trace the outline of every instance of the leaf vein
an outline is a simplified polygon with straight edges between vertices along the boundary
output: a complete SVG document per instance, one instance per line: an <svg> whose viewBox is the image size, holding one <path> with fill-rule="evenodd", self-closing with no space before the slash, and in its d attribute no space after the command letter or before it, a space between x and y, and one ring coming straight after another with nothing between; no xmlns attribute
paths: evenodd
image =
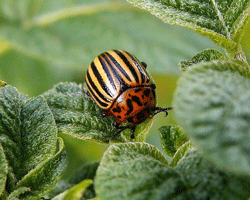
<svg viewBox="0 0 250 200"><path fill-rule="evenodd" d="M226 36L229 40L231 37L229 30L228 32L228 27L227 27L223 16L218 7L217 2L216 4L215 0L211 0L213 6L216 12L220 22L221 22L221 24L225 31L226 35Z"/></svg>

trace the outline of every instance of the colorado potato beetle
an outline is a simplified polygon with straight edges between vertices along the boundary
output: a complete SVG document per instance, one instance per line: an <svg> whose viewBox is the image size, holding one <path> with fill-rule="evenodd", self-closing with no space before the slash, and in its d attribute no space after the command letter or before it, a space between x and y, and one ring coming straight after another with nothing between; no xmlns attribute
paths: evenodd
<svg viewBox="0 0 250 200"><path fill-rule="evenodd" d="M103 111L103 116L115 116L116 120L113 125L120 130L110 138L112 140L125 129L131 129L131 140L134 140L134 132L137 124L144 122L147 118L151 118L157 114L157 113L164 112L168 115L168 110L172 110L172 107L164 108L156 107L155 98L155 90L156 86L152 82L146 70L147 65L143 62L140 62L134 55L122 50L112 50L103 53L96 57L90 65L86 75L86 84L88 93ZM132 123L130 125L124 126L120 126L121 124L126 122Z"/></svg>

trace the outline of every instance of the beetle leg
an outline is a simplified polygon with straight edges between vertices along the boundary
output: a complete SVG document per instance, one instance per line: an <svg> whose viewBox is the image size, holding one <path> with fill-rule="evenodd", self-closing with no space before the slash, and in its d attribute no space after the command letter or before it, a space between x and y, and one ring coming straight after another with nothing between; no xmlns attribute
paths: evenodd
<svg viewBox="0 0 250 200"><path fill-rule="evenodd" d="M111 139L109 140L112 140L117 136L123 131L127 129L131 129L132 130L131 137L131 142L134 138L134 133L135 127L133 124L131 125L120 127L119 128L119 124L117 128L117 129L121 129L109 138Z"/></svg>
<svg viewBox="0 0 250 200"><path fill-rule="evenodd" d="M114 121L112 125L117 129L121 128L119 126L121 125L115 121L115 123Z"/></svg>
<svg viewBox="0 0 250 200"><path fill-rule="evenodd" d="M134 125L131 129L131 141L132 143L134 138L135 138L134 134L136 125L135 127Z"/></svg>
<svg viewBox="0 0 250 200"><path fill-rule="evenodd" d="M117 136L124 130L127 128L121 127L118 127L123 129L121 129L109 138L111 139L109 140L112 140Z"/></svg>
<svg viewBox="0 0 250 200"><path fill-rule="evenodd" d="M155 116L157 114L161 112L165 112L167 117L168 113L169 110L173 110L173 108L172 107L164 108L156 107L151 110L156 111L155 113L149 116L151 118Z"/></svg>
<svg viewBox="0 0 250 200"><path fill-rule="evenodd" d="M86 93L86 94L88 97L92 97L91 96L89 92L88 90Z"/></svg>

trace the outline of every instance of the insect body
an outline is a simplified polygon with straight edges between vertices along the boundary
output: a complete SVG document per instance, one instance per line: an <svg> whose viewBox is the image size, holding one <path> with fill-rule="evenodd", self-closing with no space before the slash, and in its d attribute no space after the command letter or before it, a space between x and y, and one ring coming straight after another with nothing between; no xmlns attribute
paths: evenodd
<svg viewBox="0 0 250 200"><path fill-rule="evenodd" d="M147 65L143 62L139 62L137 58L130 53L120 50L111 50L103 53L96 57L89 67L87 72L86 79L87 90L96 103L103 109L103 116L115 116L116 120L114 124L119 131L111 137L111 141L114 138L125 129L132 129L131 140L134 140L134 132L137 124L140 124L148 118L151 118L159 112L164 112L168 114L167 110L172 110L172 107L164 108L155 107L155 84L152 84L150 77L145 69ZM132 124L125 126L120 126L120 123L130 122Z"/></svg>

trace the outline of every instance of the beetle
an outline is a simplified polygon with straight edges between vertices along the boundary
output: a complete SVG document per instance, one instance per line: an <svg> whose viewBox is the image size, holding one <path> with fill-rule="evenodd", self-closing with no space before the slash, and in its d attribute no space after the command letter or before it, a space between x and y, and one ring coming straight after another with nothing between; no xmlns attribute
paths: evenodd
<svg viewBox="0 0 250 200"><path fill-rule="evenodd" d="M103 109L103 116L115 116L116 120L113 124L119 131L110 138L111 141L124 130L127 129L131 129L131 142L134 138L135 126L143 122L148 118L153 118L157 113L164 112L168 115L168 111L173 109L172 107L164 108L156 107L156 97L155 93L156 85L152 83L151 79L146 69L147 65L143 62L140 62L134 55L122 50L112 50L102 53L93 60L88 69L86 75L86 83L87 91L91 98L97 103L99 107ZM121 123L124 123L128 121L131 125L121 126Z"/></svg>

